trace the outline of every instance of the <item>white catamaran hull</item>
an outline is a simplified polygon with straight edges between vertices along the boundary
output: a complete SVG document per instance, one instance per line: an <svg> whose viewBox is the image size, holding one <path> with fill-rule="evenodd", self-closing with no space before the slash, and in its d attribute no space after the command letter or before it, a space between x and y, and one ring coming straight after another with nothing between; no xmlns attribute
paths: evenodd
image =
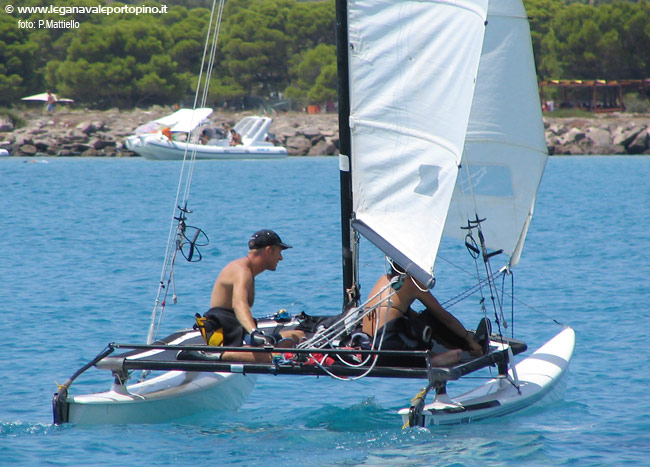
<svg viewBox="0 0 650 467"><path fill-rule="evenodd" d="M242 159L265 159L282 158L287 156L287 150L283 147L274 145L270 143L264 144L229 146L212 144L205 145L171 141L165 136L161 134L132 137L127 140L127 148L149 160L183 160L187 149L188 156L195 151L197 160L215 159L219 160Z"/></svg>
<svg viewBox="0 0 650 467"><path fill-rule="evenodd" d="M128 385L114 383L110 390L104 392L71 396L67 392L56 398L55 423L68 422L82 424L107 424L152 423L164 422L186 417L200 412L205 413L216 410L237 410L252 391L256 381L256 375L247 375L237 372L184 371L172 368L142 381ZM110 370L124 379L128 371L123 368L129 362L138 362L144 360L175 362L178 350L167 350L163 347L154 349L134 350L124 354L113 356L103 355L92 365L101 369ZM202 344L202 338L199 332L191 329L186 329L177 332L158 342L163 345L184 346ZM60 402L61 396L66 402Z"/></svg>
<svg viewBox="0 0 650 467"><path fill-rule="evenodd" d="M128 391L124 391L124 386L115 385L107 392L68 397L69 411L69 422L80 424L109 424L154 423L164 422L190 416L199 412L206 413L216 410L237 410L255 387L256 376L230 373L199 373L179 371L170 371L150 380L128 386Z"/></svg>
<svg viewBox="0 0 650 467"><path fill-rule="evenodd" d="M473 390L452 399L446 397L424 406L425 426L467 423L487 418L502 416L526 408L552 393L568 367L575 345L575 332L570 328L566 328L527 358L515 366L515 372L519 382L519 391L510 381L500 378L493 379ZM409 421L409 408L398 411L405 423ZM511 369L509 373L510 378L515 378Z"/></svg>

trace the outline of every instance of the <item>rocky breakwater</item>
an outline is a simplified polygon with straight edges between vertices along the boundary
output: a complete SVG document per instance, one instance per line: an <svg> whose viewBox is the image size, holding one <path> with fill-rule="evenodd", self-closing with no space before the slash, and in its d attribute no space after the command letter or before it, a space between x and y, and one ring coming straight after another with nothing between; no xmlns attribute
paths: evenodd
<svg viewBox="0 0 650 467"><path fill-rule="evenodd" d="M579 155L650 154L650 116L616 114L587 119L577 118L545 118L545 137L550 154L561 155Z"/></svg>
<svg viewBox="0 0 650 467"><path fill-rule="evenodd" d="M77 156L116 157L135 156L124 147L125 138L133 133L138 126L171 113L170 107L153 107L146 110L138 109L126 111L115 109L104 111L77 110L59 106L53 114L45 114L41 109L30 111L11 111L21 124L16 124L11 117L0 115L0 149L7 149L13 156ZM650 154L650 115L611 114L607 115L596 115L592 118L545 118L545 135L549 152L556 155L593 154ZM338 116L334 113L310 114L299 112L280 112L274 116L270 131L291 156L324 155L337 155L339 146L338 131ZM239 113L216 111L210 116L210 124L218 128L232 126L245 116L256 114L252 111Z"/></svg>
<svg viewBox="0 0 650 467"><path fill-rule="evenodd" d="M124 141L138 126L171 113L171 109L164 107L156 107L146 110L121 111L117 109L103 111L75 110L59 107L53 114L46 114L41 111L12 112L22 124L18 124L9 116L0 116L0 148L7 149L12 156L68 156L101 157L128 157L137 155L125 148ZM312 115L295 112L275 114L270 130L275 136L278 143L286 147L289 155L299 156L308 155L338 155L338 122L336 114L320 114ZM241 113L227 113L215 112L210 117L211 124L217 127L232 126L245 116L255 114L251 112Z"/></svg>
<svg viewBox="0 0 650 467"><path fill-rule="evenodd" d="M70 110L60 107L53 114L47 114L37 111L13 112L20 117L22 125L18 125L5 116L0 123L0 147L7 148L12 156L76 156L109 157L131 155L123 150L123 141L126 136L130 135L141 120L140 112L122 112L116 109L102 112L79 110ZM153 119L165 114L153 113Z"/></svg>
<svg viewBox="0 0 650 467"><path fill-rule="evenodd" d="M281 145L285 146L289 155L298 156L331 155L339 155L338 115L333 113L315 114L295 113L283 113L274 118L273 123L270 128L270 132L274 134Z"/></svg>

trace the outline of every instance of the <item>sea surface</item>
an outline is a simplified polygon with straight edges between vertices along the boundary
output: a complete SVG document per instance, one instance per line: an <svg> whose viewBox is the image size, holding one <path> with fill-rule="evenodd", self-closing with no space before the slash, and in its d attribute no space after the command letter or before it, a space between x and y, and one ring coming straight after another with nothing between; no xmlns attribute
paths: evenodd
<svg viewBox="0 0 650 467"><path fill-rule="evenodd" d="M407 380L367 379L352 383L312 377L261 376L247 402L236 412L205 412L187 421L150 425L98 426L52 426L51 399L56 387L111 342L144 343L161 271L181 166L180 162L156 162L139 159L0 159L0 430L0 463L26 465L113 465L369 466L471 465L648 465L650 453L650 157L598 157L554 157L549 160L522 258L515 271L516 299L514 335L528 341L529 353L562 329L554 321L574 327L578 338L563 397L499 419L442 428L402 430L397 410L407 406L424 382ZM198 162L193 175L188 224L202 228L210 238L200 263L177 263L175 289L179 303L167 306L159 337L191 325L194 313L206 310L214 278L225 263L246 253L247 237L259 228L272 228L295 248L286 251L277 271L258 275L254 315L263 317L280 309L317 314L338 314L341 302L338 167L337 158L290 158L276 161ZM471 284L469 256L461 246L445 243L437 269L436 296L443 302ZM383 257L363 242L361 277L364 296L384 269ZM100 370L90 369L70 388L73 394L109 389L111 377ZM474 296L449 309L470 329L480 319L479 298Z"/></svg>

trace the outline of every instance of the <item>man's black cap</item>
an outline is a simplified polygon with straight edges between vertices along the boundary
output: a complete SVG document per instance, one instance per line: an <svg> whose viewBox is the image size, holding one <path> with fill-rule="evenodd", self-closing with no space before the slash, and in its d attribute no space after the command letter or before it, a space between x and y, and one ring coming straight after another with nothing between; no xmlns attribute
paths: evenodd
<svg viewBox="0 0 650 467"><path fill-rule="evenodd" d="M260 230L252 235L248 243L249 249L258 249L263 248L269 246L279 246L283 249L293 248L290 245L283 243L279 236L274 232L270 230Z"/></svg>

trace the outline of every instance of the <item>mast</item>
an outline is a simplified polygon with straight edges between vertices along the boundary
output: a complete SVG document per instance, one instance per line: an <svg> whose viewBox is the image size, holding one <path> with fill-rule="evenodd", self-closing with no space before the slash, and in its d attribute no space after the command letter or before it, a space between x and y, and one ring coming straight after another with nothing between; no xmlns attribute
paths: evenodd
<svg viewBox="0 0 650 467"><path fill-rule="evenodd" d="M352 197L351 164L350 158L351 152L351 140L349 124L350 107L349 92L348 41L347 0L336 0L337 61L338 89L339 154L341 205L342 262L343 272L343 307L345 308L356 303L358 296L358 288L355 273L354 255L352 250L353 238L353 232L350 224L352 216Z"/></svg>

